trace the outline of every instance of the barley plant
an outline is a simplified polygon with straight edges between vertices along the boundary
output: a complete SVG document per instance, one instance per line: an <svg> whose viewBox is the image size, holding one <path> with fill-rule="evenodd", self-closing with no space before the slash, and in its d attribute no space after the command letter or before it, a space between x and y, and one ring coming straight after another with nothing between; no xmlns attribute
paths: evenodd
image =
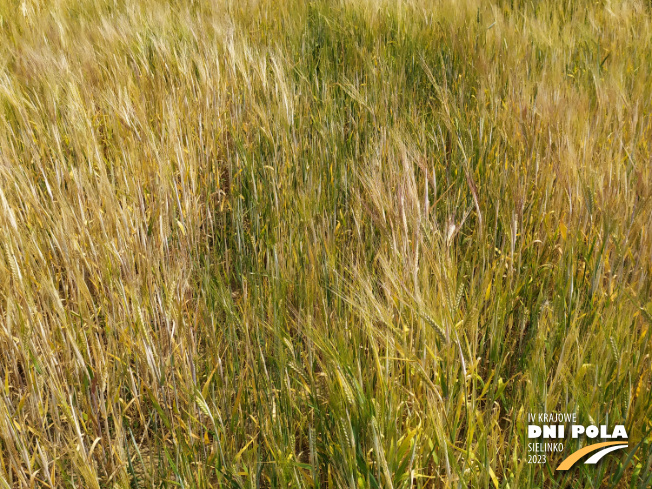
<svg viewBox="0 0 652 489"><path fill-rule="evenodd" d="M0 488L546 488L651 487L652 477L652 4L643 1L397 0L0 0ZM630 444L622 456L556 473L563 454L551 454L544 465L527 464L527 412L576 412L581 423L626 425Z"/></svg>

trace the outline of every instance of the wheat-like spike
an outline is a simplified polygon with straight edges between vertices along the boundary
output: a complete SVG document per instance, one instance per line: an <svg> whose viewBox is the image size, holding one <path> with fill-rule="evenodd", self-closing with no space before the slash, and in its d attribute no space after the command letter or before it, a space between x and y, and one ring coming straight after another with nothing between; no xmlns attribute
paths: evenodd
<svg viewBox="0 0 652 489"><path fill-rule="evenodd" d="M620 360L620 355L616 346L616 343L612 335L609 337L609 341L614 357L617 361Z"/></svg>
<svg viewBox="0 0 652 489"><path fill-rule="evenodd" d="M650 326L652 326L652 315L646 308L642 307L640 307L640 310L643 316Z"/></svg>
<svg viewBox="0 0 652 489"><path fill-rule="evenodd" d="M454 293L448 280L444 280L443 284L444 288L444 293L447 307L450 315L451 313L451 317L454 317L455 309L454 301L455 301Z"/></svg>
<svg viewBox="0 0 652 489"><path fill-rule="evenodd" d="M458 287L458 289L455 300L455 305L454 309L458 311L461 301L464 291L464 285L465 284L461 283Z"/></svg>
<svg viewBox="0 0 652 489"><path fill-rule="evenodd" d="M428 315L424 313L421 313L421 315L432 328L442 341L447 342L448 342L448 339L446 334L442 328Z"/></svg>

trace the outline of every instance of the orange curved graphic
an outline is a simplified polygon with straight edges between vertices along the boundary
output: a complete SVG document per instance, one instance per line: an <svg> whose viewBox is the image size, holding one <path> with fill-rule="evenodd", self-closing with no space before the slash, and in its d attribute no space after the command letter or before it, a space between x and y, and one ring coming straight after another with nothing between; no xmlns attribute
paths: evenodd
<svg viewBox="0 0 652 489"><path fill-rule="evenodd" d="M623 441L617 442L608 442L600 443L589 445L573 453L568 457L562 461L562 463L555 469L558 471L564 471L570 469L579 459L588 454L602 448L614 445L623 445Z"/></svg>

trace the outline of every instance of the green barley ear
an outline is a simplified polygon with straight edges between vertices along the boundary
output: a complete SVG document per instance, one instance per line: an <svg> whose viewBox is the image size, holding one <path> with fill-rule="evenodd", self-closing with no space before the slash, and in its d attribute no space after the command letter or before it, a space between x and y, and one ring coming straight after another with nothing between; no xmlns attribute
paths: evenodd
<svg viewBox="0 0 652 489"><path fill-rule="evenodd" d="M610 346L615 359L618 361L620 360L620 356L618 350L616 346L616 343L612 335L611 337L610 335L609 340Z"/></svg>
<svg viewBox="0 0 652 489"><path fill-rule="evenodd" d="M338 368L337 374L340 385L347 401L350 406L354 406L355 400L352 389L349 383L346 378Z"/></svg>
<svg viewBox="0 0 652 489"><path fill-rule="evenodd" d="M456 303L456 294L451 285L449 280L445 279L443 284L444 288L444 293L447 307L450 315L453 316L454 312L456 309L455 303Z"/></svg>
<svg viewBox="0 0 652 489"><path fill-rule="evenodd" d="M465 288L463 283L459 283L458 290L455 299L455 310L459 309L462 297L463 297L464 292L464 288Z"/></svg>
<svg viewBox="0 0 652 489"><path fill-rule="evenodd" d="M443 342L448 343L448 338L446 334L442 328L428 315L424 313L420 313L423 319L432 327L435 332Z"/></svg>
<svg viewBox="0 0 652 489"><path fill-rule="evenodd" d="M643 316L650 326L652 326L652 314L650 313L646 307L640 307L640 310Z"/></svg>

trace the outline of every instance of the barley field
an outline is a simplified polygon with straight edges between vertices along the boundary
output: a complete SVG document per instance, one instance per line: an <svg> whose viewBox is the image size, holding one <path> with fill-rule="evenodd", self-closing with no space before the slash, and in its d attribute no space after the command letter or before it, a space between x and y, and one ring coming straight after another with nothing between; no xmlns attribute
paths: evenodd
<svg viewBox="0 0 652 489"><path fill-rule="evenodd" d="M652 3L640 1L264 0L0 0L0 488L549 488L650 488L652 479ZM546 464L527 463L527 416L531 412L575 412L582 424L625 424L630 447L595 466L580 465L566 472L554 471L564 454L550 454Z"/></svg>

